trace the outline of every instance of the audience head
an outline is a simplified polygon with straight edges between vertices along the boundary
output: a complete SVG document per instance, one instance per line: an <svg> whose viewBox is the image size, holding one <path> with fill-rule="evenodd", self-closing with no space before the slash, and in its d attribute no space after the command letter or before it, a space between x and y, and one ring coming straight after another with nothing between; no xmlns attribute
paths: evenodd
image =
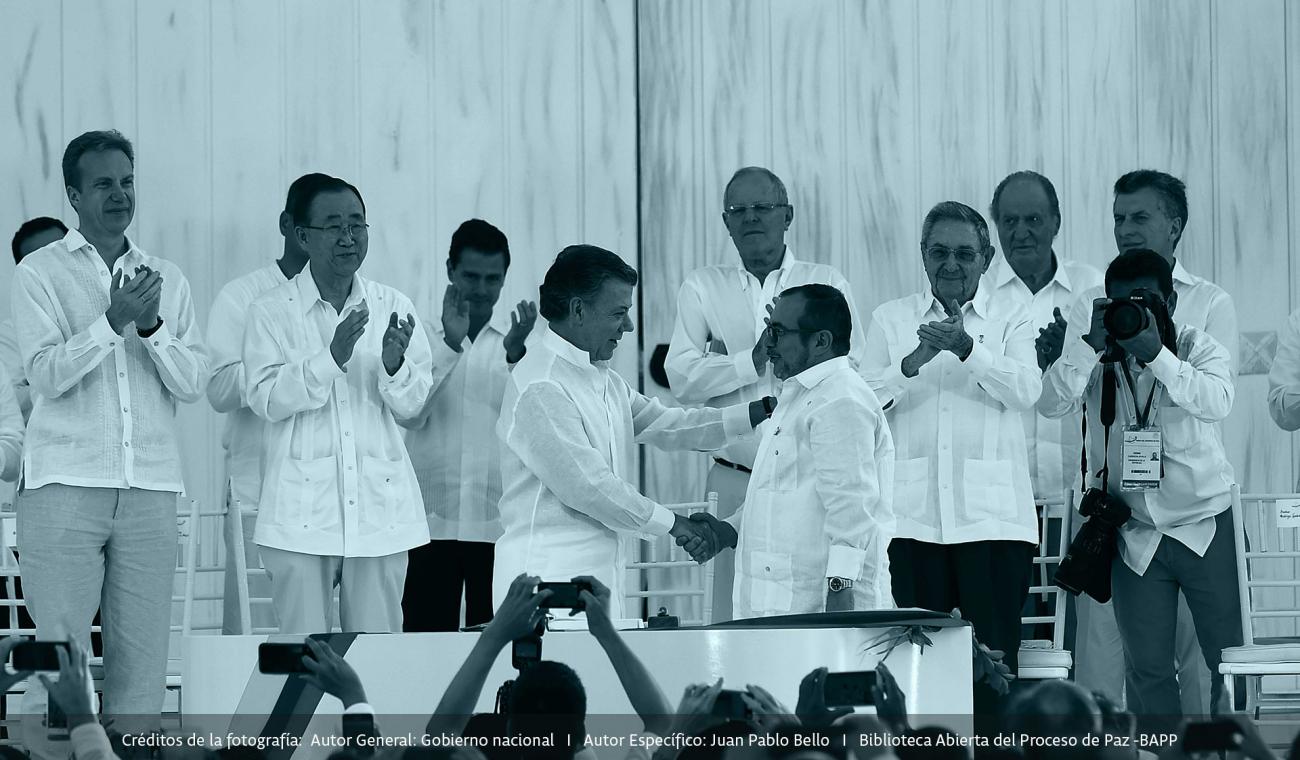
<svg viewBox="0 0 1300 760"><path fill-rule="evenodd" d="M292 182L287 192L284 210L279 215L279 229L287 244L305 255L305 251L301 247L294 232L294 208L301 208L305 218L306 212L306 204L303 200L304 196L312 192L312 188L322 182L334 178L322 173L309 173L299 177Z"/></svg>
<svg viewBox="0 0 1300 760"><path fill-rule="evenodd" d="M723 220L746 269L765 275L779 267L785 252L785 236L794 216L784 184L775 174L766 168L750 166L738 170L727 183L723 200Z"/></svg>
<svg viewBox="0 0 1300 760"><path fill-rule="evenodd" d="M1136 249L1122 253L1110 262L1105 273L1105 289L1108 298L1127 298L1140 290L1161 297L1172 315L1177 295L1173 287L1172 269L1168 261L1153 250L1145 249Z"/></svg>
<svg viewBox="0 0 1300 760"><path fill-rule="evenodd" d="M134 151L130 141L116 130L86 132L73 139L66 148L62 163L66 195L78 216L80 231L94 238L121 236L132 221L135 202L133 178Z"/></svg>
<svg viewBox="0 0 1300 760"><path fill-rule="evenodd" d="M297 241L310 258L312 269L316 276L339 280L350 279L360 267L368 252L368 230L365 225L366 213L364 202L358 189L344 180L333 177L324 177L308 183L297 197L291 199L290 213Z"/></svg>
<svg viewBox="0 0 1300 760"><path fill-rule="evenodd" d="M14 234L11 244L15 264L19 263L27 255L51 243L61 239L68 232L68 228L60 220L43 216L31 219L23 223Z"/></svg>
<svg viewBox="0 0 1300 760"><path fill-rule="evenodd" d="M1168 174L1152 170L1137 170L1119 177L1114 186L1115 196L1113 206L1114 234L1118 250L1123 252L1140 248L1154 250L1173 264L1176 249L1188 221L1188 205L1185 185L1181 180Z"/></svg>
<svg viewBox="0 0 1300 760"><path fill-rule="evenodd" d="M630 314L633 303L633 292L638 280L637 272L614 253L592 245L572 245L561 251L547 272L540 288L540 315L550 323L551 329L577 347L588 352L592 361L609 360L622 336L634 330Z"/></svg>
<svg viewBox="0 0 1300 760"><path fill-rule="evenodd" d="M1061 680L1049 680L1018 694L1007 707L1006 718L1008 732L1015 735L1024 734L1039 737L1083 737L1100 735L1102 728L1102 717L1100 709L1089 692L1073 682ZM1027 758L1054 754L1026 746L1024 753Z"/></svg>
<svg viewBox="0 0 1300 760"><path fill-rule="evenodd" d="M915 729L912 733L913 737L918 737L915 745L898 747L896 751L899 760L970 760L971 754L962 743L961 738L951 730L935 726L926 726Z"/></svg>
<svg viewBox="0 0 1300 760"><path fill-rule="evenodd" d="M515 680L511 690L507 711L507 731L510 736L570 736L576 745L569 746L561 740L556 746L524 754L528 757L545 757L568 758L581 749L586 732L585 725L587 702L584 688L577 674L568 666L560 662L543 660L523 670Z"/></svg>
<svg viewBox="0 0 1300 760"><path fill-rule="evenodd" d="M1033 171L1019 171L1007 176L997 185L990 207L991 218L997 229L1000 247L1005 259L1018 274L1030 274L1050 271L1052 264L1052 243L1059 231L1061 222L1059 203L1055 188L1045 176Z"/></svg>
<svg viewBox="0 0 1300 760"><path fill-rule="evenodd" d="M455 286L461 297L467 302L471 316L481 316L490 312L499 298L510 262L510 254L507 238L497 227L480 219L471 219L461 224L452 235L447 264L447 270L450 283Z"/></svg>
<svg viewBox="0 0 1300 760"><path fill-rule="evenodd" d="M977 290L980 278L990 264L993 251L990 241L988 226L982 216L970 206L954 201L945 201L934 206L927 214L923 222L921 240L924 267L934 295L945 307L954 299L960 306L973 298Z"/></svg>
<svg viewBox="0 0 1300 760"><path fill-rule="evenodd" d="M847 301L841 292L832 286L821 284L809 284L786 289L776 300L766 333L767 353L776 377L783 380L836 357L847 355L852 327L851 314Z"/></svg>

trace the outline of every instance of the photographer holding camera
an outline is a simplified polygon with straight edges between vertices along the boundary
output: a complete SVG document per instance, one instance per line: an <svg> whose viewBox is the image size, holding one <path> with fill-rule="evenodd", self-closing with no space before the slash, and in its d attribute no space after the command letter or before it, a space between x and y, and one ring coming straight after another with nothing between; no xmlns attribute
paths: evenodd
<svg viewBox="0 0 1300 760"><path fill-rule="evenodd" d="M1038 410L1047 417L1061 416L1084 404L1087 494L1081 508L1093 516L1080 537L1118 523L1118 551L1110 563L1109 584L1127 663L1133 674L1128 706L1142 718L1144 730L1175 730L1181 718L1180 686L1175 674L1175 635L1179 591L1187 598L1208 670L1216 673L1222 648L1242 644L1229 490L1234 478L1217 425L1230 411L1234 396L1230 358L1224 346L1204 331L1172 321L1178 301L1169 261L1149 249L1127 251L1112 261L1105 275L1106 298L1094 299L1089 333L1081 336L1073 326L1061 358L1045 375ZM1059 576L1073 585L1104 592L1106 566L1081 564L1063 569ZM1219 712L1223 684L1216 677L1211 686L1211 709Z"/></svg>

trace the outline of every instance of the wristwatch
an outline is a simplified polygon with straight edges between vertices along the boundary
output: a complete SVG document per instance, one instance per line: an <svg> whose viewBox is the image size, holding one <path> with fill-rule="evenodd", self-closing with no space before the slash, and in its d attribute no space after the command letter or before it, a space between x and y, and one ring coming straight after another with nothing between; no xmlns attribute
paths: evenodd
<svg viewBox="0 0 1300 760"><path fill-rule="evenodd" d="M829 577L827 580L827 587L829 592L837 593L853 587L853 580L839 577Z"/></svg>

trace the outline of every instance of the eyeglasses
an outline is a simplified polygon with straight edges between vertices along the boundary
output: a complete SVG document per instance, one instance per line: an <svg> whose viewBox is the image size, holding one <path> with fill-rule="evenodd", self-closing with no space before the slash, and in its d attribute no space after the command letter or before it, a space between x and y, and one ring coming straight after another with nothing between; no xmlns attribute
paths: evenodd
<svg viewBox="0 0 1300 760"><path fill-rule="evenodd" d="M732 218L741 217L752 211L760 215L764 215L778 209L788 208L790 204L778 203L756 203L747 205L732 205L724 208L724 214Z"/></svg>
<svg viewBox="0 0 1300 760"><path fill-rule="evenodd" d="M323 226L299 225L301 227L308 229L319 230L338 239L344 239L345 234L353 239L358 239L368 236L369 223L351 223L351 224L343 225L336 224Z"/></svg>
<svg viewBox="0 0 1300 760"><path fill-rule="evenodd" d="M766 328L767 333L769 334L774 342L778 341L784 336L788 334L806 334L818 332L817 330L798 328L789 328L778 324L776 325L769 324Z"/></svg>
<svg viewBox="0 0 1300 760"><path fill-rule="evenodd" d="M953 250L940 246L935 246L924 251L927 259L935 263L943 263L951 257L956 259L959 264L968 265L976 263L983 256L980 252L967 248L961 248Z"/></svg>

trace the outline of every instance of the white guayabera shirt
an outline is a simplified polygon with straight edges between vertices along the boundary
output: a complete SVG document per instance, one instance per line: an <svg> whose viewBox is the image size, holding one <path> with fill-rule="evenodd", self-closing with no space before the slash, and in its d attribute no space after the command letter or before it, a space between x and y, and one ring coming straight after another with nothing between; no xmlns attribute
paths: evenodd
<svg viewBox="0 0 1300 760"><path fill-rule="evenodd" d="M134 323L124 329L125 336L114 333L105 316L113 275L93 246L75 229L62 239L30 255L14 270L13 311L24 368L32 392L33 404L23 456L23 479L26 489L53 483L82 487L133 488L179 492L184 489L174 421L177 401L193 402L202 396L208 377L208 359L194 314L189 284L175 264L146 254L128 239L128 251L114 263L113 271L134 277L136 267L147 266L163 275L159 315L164 323L148 338L139 337Z"/></svg>
<svg viewBox="0 0 1300 760"><path fill-rule="evenodd" d="M249 407L268 422L262 452L265 476L254 540L259 544L289 551L324 556L367 557L391 555L427 543L428 535L420 491L395 417L413 417L420 411L431 385L431 355L426 333L417 320L402 366L390 377L382 364L381 343L392 312L403 319L416 311L408 298L393 288L354 275L351 292L340 313L322 298L307 266L296 278L262 295L250 309L243 350ZM371 318L343 370L337 366L329 348L338 323L365 303Z"/></svg>
<svg viewBox="0 0 1300 760"><path fill-rule="evenodd" d="M760 425L761 441L743 507L728 521L738 526L737 568L733 599L737 618L825 611L828 577L853 579L854 610L892 608L892 599L887 550L894 529L893 498L894 444L878 399L845 357L838 357L810 368L783 382L779 405L771 419Z"/></svg>
<svg viewBox="0 0 1300 760"><path fill-rule="evenodd" d="M943 350L910 379L901 374L901 361L918 346L918 325L947 318L947 314L929 291L882 304L873 314L867 337L867 381L885 408L896 446L894 502L898 524L896 536L930 543L949 544L986 540L1038 541L1037 520L1028 470L1022 413L1033 408L1043 386L1033 347L1036 334L1023 310L992 315L989 292L981 287L973 300L962 306L965 329L974 342L966 362Z"/></svg>
<svg viewBox="0 0 1300 760"><path fill-rule="evenodd" d="M636 444L701 451L714 450L750 429L748 403L721 409L672 409L635 391L605 362L592 363L589 354L548 329L510 373L497 429L502 445L504 492L499 508L504 532L496 547L493 580L493 608L503 600L513 579L525 571L546 581L567 581L578 575L592 575L611 589L611 618L622 618L625 561L621 538L632 534L651 538L668 534L674 522L674 513L637 492Z"/></svg>

